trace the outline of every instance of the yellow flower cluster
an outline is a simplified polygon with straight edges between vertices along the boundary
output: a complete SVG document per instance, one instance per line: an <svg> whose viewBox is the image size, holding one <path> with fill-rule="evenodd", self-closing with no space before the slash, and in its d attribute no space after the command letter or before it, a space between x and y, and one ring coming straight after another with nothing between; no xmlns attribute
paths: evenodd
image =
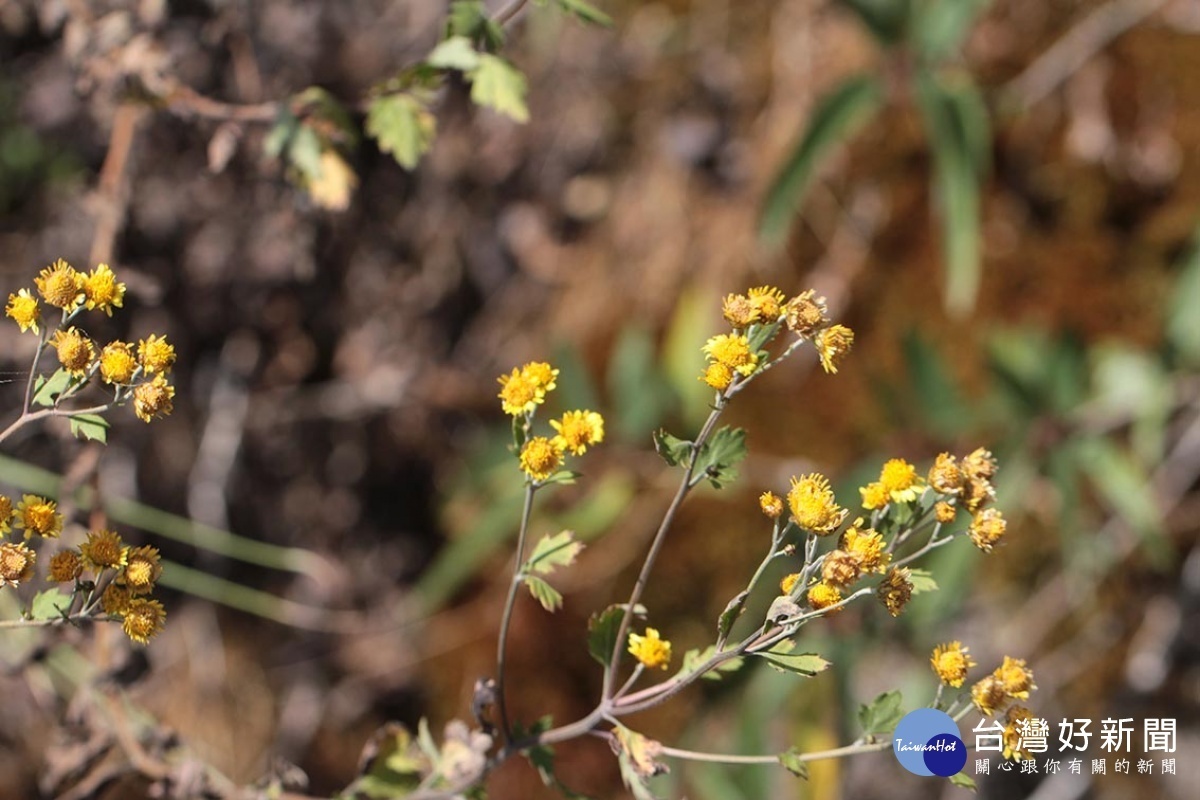
<svg viewBox="0 0 1200 800"><path fill-rule="evenodd" d="M846 509L838 505L828 479L819 473L813 473L799 478L793 477L787 498L793 521L801 528L820 535L826 535L835 531L841 524L848 513Z"/></svg>
<svg viewBox="0 0 1200 800"><path fill-rule="evenodd" d="M629 633L629 641L628 650L641 664L650 669L660 668L664 670L668 667L671 657L671 642L661 638L658 630L647 627L644 636L633 633Z"/></svg>
<svg viewBox="0 0 1200 800"><path fill-rule="evenodd" d="M61 319L43 340L44 344L54 349L62 369L81 383L98 373L103 382L116 388L114 404L121 405L131 401L136 415L145 422L172 413L175 390L165 378L175 360L175 348L162 337L154 334L138 342L136 349L131 342L113 341L99 348L85 332L70 323L84 310L100 310L110 317L114 308L122 308L126 289L107 264L100 264L89 273L80 272L61 258L35 277L36 294L24 288L9 296L5 314L14 320L21 330L41 335L41 303L61 310Z"/></svg>
<svg viewBox="0 0 1200 800"><path fill-rule="evenodd" d="M583 455L589 447L604 441L604 419L599 413L588 410L573 410L564 413L559 419L550 421L555 436L533 436L526 439L521 446L518 456L520 468L535 482L545 481L555 474L563 464L567 454ZM544 362L530 362L497 379L502 388L498 395L505 413L523 418L527 429L538 406L544 402L548 393L555 389L559 370Z"/></svg>
<svg viewBox="0 0 1200 800"><path fill-rule="evenodd" d="M978 448L959 460L949 453L940 453L931 469L928 478L928 485L941 496L935 507L935 514L939 522L951 522L959 508L964 508L973 516L967 532L972 541L979 549L989 553L1006 533L1007 523L999 509L987 507L995 500L995 491L992 481L998 470L997 462L991 452L983 448Z"/></svg>
<svg viewBox="0 0 1200 800"><path fill-rule="evenodd" d="M729 388L739 376L747 378L764 368L765 351L756 351L750 339L752 326L774 326L784 324L799 337L813 342L823 367L828 373L836 373L839 364L851 348L854 337L853 331L844 326L830 324L825 298L815 296L814 290L808 290L789 300L780 289L772 286L761 286L740 294L727 294L722 305L723 316L733 329L732 334L720 334L709 339L702 349L709 362L699 379L721 393ZM772 329L767 342L776 332Z"/></svg>
<svg viewBox="0 0 1200 800"><path fill-rule="evenodd" d="M899 503L910 502L917 499L925 490L925 480L918 475L915 467L904 459L897 458L886 461L882 468L879 479L860 489L864 509L877 510L892 502Z"/></svg>
<svg viewBox="0 0 1200 800"><path fill-rule="evenodd" d="M1003 663L990 674L976 683L971 690L972 702L981 713L990 716L1013 700L1027 700L1031 691L1037 689L1034 684L1032 671L1028 669L1024 660L1005 656Z"/></svg>
<svg viewBox="0 0 1200 800"><path fill-rule="evenodd" d="M91 572L97 585L107 574L112 577L101 598L101 606L106 614L121 621L123 630L132 641L143 644L163 630L166 613L161 603L148 597L155 587L162 573L161 557L157 549L151 546L131 547L125 544L118 533L103 528L88 533L86 539L78 548L59 551L52 558L50 564L50 580L61 583L78 582L86 572Z"/></svg>

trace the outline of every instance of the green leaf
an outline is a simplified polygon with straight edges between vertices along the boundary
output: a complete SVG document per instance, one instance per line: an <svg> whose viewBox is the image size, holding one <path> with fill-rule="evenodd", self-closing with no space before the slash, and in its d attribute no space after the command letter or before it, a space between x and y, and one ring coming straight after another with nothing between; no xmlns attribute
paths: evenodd
<svg viewBox="0 0 1200 800"><path fill-rule="evenodd" d="M530 575L524 577L523 580L532 595L542 606L546 611L553 612L561 608L563 599L561 594L543 579Z"/></svg>
<svg viewBox="0 0 1200 800"><path fill-rule="evenodd" d="M957 787L966 789L974 793L977 789L976 783L971 776L964 772L959 772L949 777L950 783Z"/></svg>
<svg viewBox="0 0 1200 800"><path fill-rule="evenodd" d="M110 423L102 416L98 414L79 414L69 416L71 433L78 438L106 443Z"/></svg>
<svg viewBox="0 0 1200 800"><path fill-rule="evenodd" d="M478 66L467 74L472 83L471 98L476 104L490 108L520 123L528 122L529 115L525 99L527 88L526 80L523 74L504 59L490 54L481 54Z"/></svg>
<svg viewBox="0 0 1200 800"><path fill-rule="evenodd" d="M477 68L480 62L480 55L473 46L469 38L461 35L455 35L444 40L437 45L425 61L431 66L441 69L448 69L468 72Z"/></svg>
<svg viewBox="0 0 1200 800"><path fill-rule="evenodd" d="M436 117L412 94L401 93L376 98L369 104L365 126L366 133L376 140L381 151L391 154L400 165L410 170L415 168L423 154L429 150L436 134Z"/></svg>
<svg viewBox="0 0 1200 800"><path fill-rule="evenodd" d="M935 76L923 72L917 80L917 96L933 151L934 163L933 181L941 220L943 254L946 270L946 308L954 314L963 315L974 306L981 276L980 233L981 209L979 167L980 134L967 125L967 121L977 119L979 115L976 90L966 81L953 90Z"/></svg>
<svg viewBox="0 0 1200 800"><path fill-rule="evenodd" d="M910 29L918 50L927 60L936 61L950 56L960 49L975 19L990 0L920 0L915 8L916 17Z"/></svg>
<svg viewBox="0 0 1200 800"><path fill-rule="evenodd" d="M785 640L767 651L755 653L767 661L769 665L781 672L790 672L808 677L812 677L828 668L831 663L818 655L809 653L803 654L794 654L790 652L796 645L790 640Z"/></svg>
<svg viewBox="0 0 1200 800"><path fill-rule="evenodd" d="M807 128L768 192L760 224L760 237L769 244L776 246L782 244L820 163L834 147L852 137L880 107L884 97L882 86L874 76L860 75L849 79L831 93L820 99L814 108Z"/></svg>
<svg viewBox="0 0 1200 800"><path fill-rule="evenodd" d="M766 325L756 324L752 324L746 332L749 348L752 352L759 353L770 342L775 338L783 322L777 321Z"/></svg>
<svg viewBox="0 0 1200 800"><path fill-rule="evenodd" d="M662 429L653 434L655 449L669 466L676 466L684 463L690 454L693 442L680 439Z"/></svg>
<svg viewBox="0 0 1200 800"><path fill-rule="evenodd" d="M575 540L574 532L565 530L557 534L551 535L547 534L539 541L525 566L525 570L536 572L543 575L550 574L559 567L571 566L585 545Z"/></svg>
<svg viewBox="0 0 1200 800"><path fill-rule="evenodd" d="M839 0L840 4L854 12L872 35L885 47L899 43L905 36L909 24L911 3L906 0Z"/></svg>
<svg viewBox="0 0 1200 800"><path fill-rule="evenodd" d="M32 600L28 618L34 620L62 619L70 607L72 598L70 594L65 593L57 588L52 588L37 593Z"/></svg>
<svg viewBox="0 0 1200 800"><path fill-rule="evenodd" d="M783 753L779 754L779 761L790 773L802 779L807 780L809 776L809 770L806 762L800 759L801 754L797 748L793 748Z"/></svg>
<svg viewBox="0 0 1200 800"><path fill-rule="evenodd" d="M712 434L702 447L696 459L694 474L706 476L714 487L720 489L724 484L734 481L737 476L736 465L745 458L747 451L745 442L746 433L743 429L726 426Z"/></svg>
<svg viewBox="0 0 1200 800"><path fill-rule="evenodd" d="M1200 283L1200 229L1197 229L1190 248L1183 261L1180 274L1169 297L1166 324L1166 337L1183 362L1191 366L1200 365Z"/></svg>
<svg viewBox="0 0 1200 800"><path fill-rule="evenodd" d="M304 177L307 181L311 182L319 180L322 172L321 163L322 146L319 138L315 131L307 125L300 125L288 143L287 150L287 159Z"/></svg>
<svg viewBox="0 0 1200 800"><path fill-rule="evenodd" d="M297 118L284 106L279 113L274 124L264 139L263 144L263 152L268 158L275 159L280 157L298 129L299 123Z"/></svg>
<svg viewBox="0 0 1200 800"><path fill-rule="evenodd" d="M917 595L926 592L937 591L938 585L929 570L922 569L910 568L910 573L909 580L912 585L912 595Z"/></svg>
<svg viewBox="0 0 1200 800"><path fill-rule="evenodd" d="M900 692L894 690L879 694L870 704L859 705L858 720L865 734L870 735L891 733L904 715L901 708L902 696Z"/></svg>
<svg viewBox="0 0 1200 800"><path fill-rule="evenodd" d="M733 625L743 612L749 593L746 589L733 598L729 602L718 618L717 632L718 640L722 642L726 639Z"/></svg>
<svg viewBox="0 0 1200 800"><path fill-rule="evenodd" d="M596 8L583 0L556 0L557 4L562 10L575 16L584 22L599 25L605 27L611 27L613 23L612 18L602 11Z"/></svg>
<svg viewBox="0 0 1200 800"><path fill-rule="evenodd" d="M44 406L53 406L60 395L68 388L72 381L72 375L64 369L60 368L47 378L40 375L35 379L34 392L32 399L33 404Z"/></svg>
<svg viewBox="0 0 1200 800"><path fill-rule="evenodd" d="M591 614L588 625L588 647L590 655L604 667L608 667L616 645L616 639L626 604L609 605L605 610ZM645 617L646 608L640 604L634 607L633 615L637 617Z"/></svg>
<svg viewBox="0 0 1200 800"><path fill-rule="evenodd" d="M694 648L685 653L679 674L686 675L694 672L716 655L717 651L715 645L710 645L702 650ZM722 679L724 673L732 673L737 671L744 665L744 659L740 657L734 657L708 670L701 677L708 680L718 681Z"/></svg>
<svg viewBox="0 0 1200 800"><path fill-rule="evenodd" d="M447 26L447 36L463 36L474 42L479 43L489 51L495 51L502 46L505 38L503 28L491 19L484 4L475 0L457 0L450 5Z"/></svg>

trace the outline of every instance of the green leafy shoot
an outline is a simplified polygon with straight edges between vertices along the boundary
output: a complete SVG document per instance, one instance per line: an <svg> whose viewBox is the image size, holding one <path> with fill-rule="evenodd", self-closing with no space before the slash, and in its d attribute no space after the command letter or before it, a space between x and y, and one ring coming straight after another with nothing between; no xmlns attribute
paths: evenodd
<svg viewBox="0 0 1200 800"><path fill-rule="evenodd" d="M877 734L890 734L895 728L904 714L902 707L902 696L900 692L895 690L879 694L871 703L859 705L858 720L865 734L869 736Z"/></svg>
<svg viewBox="0 0 1200 800"><path fill-rule="evenodd" d="M524 75L507 61L497 56L485 53L480 55L478 66L466 74L471 82L471 99L477 104L491 109L520 123L528 122L529 114L526 102L527 84Z"/></svg>
<svg viewBox="0 0 1200 800"><path fill-rule="evenodd" d="M78 438L105 443L107 442L107 434L111 424L102 416L98 414L78 414L69 417L70 429L72 434Z"/></svg>
<svg viewBox="0 0 1200 800"><path fill-rule="evenodd" d="M715 488L719 488L737 479L737 473L735 466L747 456L746 432L742 429L726 426L716 431L703 445L697 458L694 472L697 477L705 476Z"/></svg>
<svg viewBox="0 0 1200 800"><path fill-rule="evenodd" d="M756 654L766 660L771 667L781 672L789 672L807 677L812 677L828 668L831 663L818 655L809 653L803 654L792 654L795 644L792 640L784 640L770 649Z"/></svg>
<svg viewBox="0 0 1200 800"><path fill-rule="evenodd" d="M585 545L575 540L575 533L565 530L557 534L544 536L538 543L524 568L524 572L534 572L545 575L551 574L559 567L571 566Z"/></svg>
<svg viewBox="0 0 1200 800"><path fill-rule="evenodd" d="M800 753L797 748L793 748L779 755L779 761L790 773L804 780L808 780L809 774L807 763L800 759Z"/></svg>
<svg viewBox="0 0 1200 800"><path fill-rule="evenodd" d="M662 429L653 434L655 449L669 466L676 466L684 463L691 453L693 442L680 439Z"/></svg>
<svg viewBox="0 0 1200 800"><path fill-rule="evenodd" d="M912 595L917 595L922 593L935 591L938 589L938 585L931 572L925 569L910 568L910 573L909 580L912 585Z"/></svg>
<svg viewBox="0 0 1200 800"><path fill-rule="evenodd" d="M48 407L53 406L62 393L68 389L72 381L72 375L64 369L60 368L48 378L39 375L35 381L32 402L34 404Z"/></svg>
<svg viewBox="0 0 1200 800"><path fill-rule="evenodd" d="M415 96L408 93L399 93L376 98L369 104L365 125L366 133L376 140L381 151L392 155L401 166L410 170L415 168L424 154L430 149L436 134L436 116Z"/></svg>
<svg viewBox="0 0 1200 800"><path fill-rule="evenodd" d="M684 656L680 674L687 675L695 671L717 654L715 644L701 650L695 648L687 651ZM744 659L740 657L735 657L721 663L716 667L708 671L701 677L707 680L718 681L723 678L723 673L732 673L738 671L744 663Z"/></svg>
<svg viewBox="0 0 1200 800"><path fill-rule="evenodd" d="M527 575L522 579L532 595L546 611L553 612L561 608L563 600L562 595L543 579L532 575Z"/></svg>

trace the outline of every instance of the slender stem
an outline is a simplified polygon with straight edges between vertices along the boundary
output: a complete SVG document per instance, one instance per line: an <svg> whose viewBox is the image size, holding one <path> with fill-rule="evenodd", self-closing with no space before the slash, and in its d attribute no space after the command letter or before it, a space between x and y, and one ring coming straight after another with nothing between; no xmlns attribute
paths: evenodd
<svg viewBox="0 0 1200 800"><path fill-rule="evenodd" d="M497 12L493 18L493 22L500 26L503 26L513 19L522 9L527 4L527 0L513 0L509 4Z"/></svg>
<svg viewBox="0 0 1200 800"><path fill-rule="evenodd" d="M618 699L627 693L635 684L637 680L642 674L644 670L644 665L639 662L625 683L614 695L614 700Z"/></svg>
<svg viewBox="0 0 1200 800"><path fill-rule="evenodd" d="M906 557L895 562L893 566L900 567L913 562L929 552L945 545L954 540L953 536L947 537L941 539L937 538L942 524L938 523L929 541L919 549Z"/></svg>
<svg viewBox="0 0 1200 800"><path fill-rule="evenodd" d="M605 671L602 693L602 702L612 696L614 682L624 651L624 643L629 630L633 610L640 600L652 569L665 541L666 535L678 510L692 487L692 478L699 453L725 407L724 399L720 397L690 449L690 456L678 489L657 530L623 613L610 660L610 669Z"/></svg>
<svg viewBox="0 0 1200 800"><path fill-rule="evenodd" d="M713 753L663 746L660 751L663 755L698 762L751 765L756 764L779 764L779 755L740 755ZM796 760L803 762L844 757L858 754L882 751L892 746L891 742L886 740L881 742L863 743L856 743L838 748L796 755Z"/></svg>
<svg viewBox="0 0 1200 800"><path fill-rule="evenodd" d="M33 412L25 412L16 420L0 433L0 442L4 441L16 431L25 425L40 419L52 417L68 417L80 414L91 414L102 413L110 408L110 403L81 409L70 409L48 408Z"/></svg>
<svg viewBox="0 0 1200 800"><path fill-rule="evenodd" d="M525 543L532 507L537 484L527 483L519 531L515 565L503 611L497 645L497 707L505 742L511 742L511 731L505 698L506 652L507 639L515 602L520 585Z"/></svg>
<svg viewBox="0 0 1200 800"><path fill-rule="evenodd" d="M27 413L32 399L32 389L41 355L46 346L48 339L49 331L49 327L44 327L42 332L39 337L39 342L35 352L28 376L22 408L22 414Z"/></svg>

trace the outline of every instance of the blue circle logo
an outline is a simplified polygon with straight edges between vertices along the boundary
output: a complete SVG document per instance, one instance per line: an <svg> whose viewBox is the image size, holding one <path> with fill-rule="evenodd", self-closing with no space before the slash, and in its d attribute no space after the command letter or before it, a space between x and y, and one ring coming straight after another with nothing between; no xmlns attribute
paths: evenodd
<svg viewBox="0 0 1200 800"><path fill-rule="evenodd" d="M909 713L900 721L893 734L893 748L897 759L904 768L916 775L948 777L960 772L966 764L967 753L956 723L947 713L931 708L921 708Z"/></svg>

